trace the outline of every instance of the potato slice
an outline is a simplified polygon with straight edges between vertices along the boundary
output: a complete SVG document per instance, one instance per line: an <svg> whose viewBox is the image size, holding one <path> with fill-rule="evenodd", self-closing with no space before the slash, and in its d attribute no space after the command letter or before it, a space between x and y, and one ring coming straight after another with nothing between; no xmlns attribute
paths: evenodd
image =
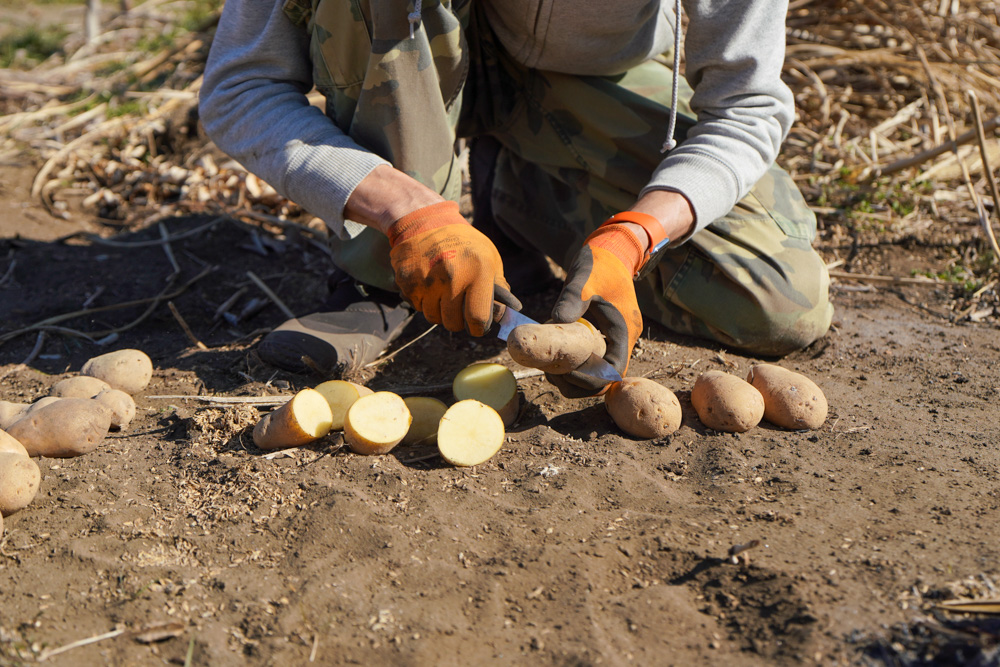
<svg viewBox="0 0 1000 667"><path fill-rule="evenodd" d="M385 454L392 450L406 435L411 425L412 417L406 404L401 397L391 392L381 391L359 398L347 411L344 422L344 431L345 439L352 451L364 455Z"/></svg>
<svg viewBox="0 0 1000 667"><path fill-rule="evenodd" d="M143 351L135 349L122 349L92 358L85 363L80 374L97 378L104 381L112 387L133 395L141 391L147 387L152 377L153 367L151 360Z"/></svg>
<svg viewBox="0 0 1000 667"><path fill-rule="evenodd" d="M757 364L750 369L747 379L763 395L764 407L763 418L769 422L783 428L794 430L817 429L825 422L828 412L827 400L821 389L811 380L803 375L776 365L768 364Z"/></svg>
<svg viewBox="0 0 1000 667"><path fill-rule="evenodd" d="M640 438L649 439L665 437L678 429L682 419L681 407L678 400L672 391L656 382L646 378L624 378L621 382L613 383L605 395L605 405L616 425L627 434Z"/></svg>
<svg viewBox="0 0 1000 667"><path fill-rule="evenodd" d="M341 380L332 380L316 385L315 390L322 394L329 404L333 415L331 430L342 430L344 426L344 419L347 411L358 398L372 394L372 390L360 384Z"/></svg>
<svg viewBox="0 0 1000 667"><path fill-rule="evenodd" d="M509 427L517 418L520 406L520 397L514 374L505 366L494 363L475 363L461 370L456 376L453 382L453 393L457 401L471 399L479 401L494 409L500 416L505 427Z"/></svg>
<svg viewBox="0 0 1000 667"><path fill-rule="evenodd" d="M253 434L254 443L261 449L272 450L300 446L312 442L325 435L331 430L332 414L329 404L323 395L313 389L307 388L298 392L285 404L264 416L255 426Z"/></svg>
<svg viewBox="0 0 1000 667"><path fill-rule="evenodd" d="M31 459L16 453L5 452L0 454L0 514L7 516L27 506L34 498L37 493L40 482L40 471L37 464Z"/></svg>
<svg viewBox="0 0 1000 667"><path fill-rule="evenodd" d="M109 384L95 377L83 375L78 375L61 380L53 385L49 393L50 396L66 398L92 398L98 395L101 391L112 388Z"/></svg>
<svg viewBox="0 0 1000 667"><path fill-rule="evenodd" d="M450 464L465 467L478 465L487 461L499 451L505 440L505 431L503 422L499 415L492 407L473 399L466 399L456 403L449 408L441 419L437 435L438 447L442 457Z"/></svg>
<svg viewBox="0 0 1000 667"><path fill-rule="evenodd" d="M41 456L57 458L69 458L92 452L107 434L110 427L110 412L103 406L92 399L70 398L57 398L55 402L31 410L9 428L8 433L20 442L32 457Z"/></svg>
<svg viewBox="0 0 1000 667"><path fill-rule="evenodd" d="M405 398L404 401L412 416L412 420L409 430L400 443L404 445L435 444L440 421L448 408L446 404L438 399L430 397L415 396Z"/></svg>
<svg viewBox="0 0 1000 667"><path fill-rule="evenodd" d="M24 446L15 438L7 433L6 431L0 430L0 453L13 453L28 457L29 455Z"/></svg>
<svg viewBox="0 0 1000 667"><path fill-rule="evenodd" d="M760 392L750 384L739 377L717 370L711 370L704 373L697 379L691 392L690 400L703 424L710 429L726 432L745 432L758 424L764 415L764 401Z"/></svg>

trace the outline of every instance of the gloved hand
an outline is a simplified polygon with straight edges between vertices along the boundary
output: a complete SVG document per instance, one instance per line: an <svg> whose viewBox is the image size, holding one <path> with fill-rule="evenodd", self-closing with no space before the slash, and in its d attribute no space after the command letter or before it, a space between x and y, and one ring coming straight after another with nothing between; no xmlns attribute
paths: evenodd
<svg viewBox="0 0 1000 667"><path fill-rule="evenodd" d="M389 228L390 260L395 273L395 279L404 297L432 323L443 325L447 330L455 332L467 329L473 336L482 336L494 322L494 300L520 311L521 303L509 292L509 285L504 277L500 255L490 239L477 230L460 214L457 202L446 201L421 208L399 219Z"/></svg>
<svg viewBox="0 0 1000 667"><path fill-rule="evenodd" d="M604 358L625 377L631 352L642 330L643 323L634 288L633 279L644 259L643 250L633 233L622 224L605 224L597 229L587 240L570 267L564 287L552 311L551 320L560 323L571 323L584 316L606 336L607 350ZM545 375L567 398L578 398L602 393L608 385L598 379L573 372L563 375Z"/></svg>

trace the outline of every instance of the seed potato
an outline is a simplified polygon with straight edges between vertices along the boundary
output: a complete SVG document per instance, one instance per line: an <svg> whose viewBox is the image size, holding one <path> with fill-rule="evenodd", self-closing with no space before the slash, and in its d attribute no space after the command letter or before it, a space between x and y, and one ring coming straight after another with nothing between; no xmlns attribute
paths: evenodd
<svg viewBox="0 0 1000 667"><path fill-rule="evenodd" d="M95 377L84 375L78 375L72 377L66 378L54 384L49 392L50 396L65 398L92 398L98 395L101 391L112 388L109 384Z"/></svg>
<svg viewBox="0 0 1000 667"><path fill-rule="evenodd" d="M712 370L704 373L697 379L690 395L691 402L701 421L708 429L727 432L745 432L758 424L764 415L764 400L760 392L753 386L741 378L722 371Z"/></svg>
<svg viewBox="0 0 1000 667"><path fill-rule="evenodd" d="M7 429L23 415L24 411L28 408L28 404L22 403L4 401L0 401L0 429Z"/></svg>
<svg viewBox="0 0 1000 667"><path fill-rule="evenodd" d="M599 353L602 357L606 349L606 342L596 329L585 320L566 324L559 323L529 324L518 326L511 331L507 341L507 348L513 360L520 365L538 369L551 374L565 374L573 371L590 358L591 354Z"/></svg>
<svg viewBox="0 0 1000 667"><path fill-rule="evenodd" d="M85 363L80 374L97 378L104 381L112 387L133 395L141 391L147 387L152 377L153 367L151 360L143 351L135 349L122 349L92 358Z"/></svg>
<svg viewBox="0 0 1000 667"><path fill-rule="evenodd" d="M298 392L285 404L261 418L254 428L253 435L254 443L261 449L270 450L301 446L314 441L327 434L331 429L333 417L330 405L322 394L312 388L305 388Z"/></svg>
<svg viewBox="0 0 1000 667"><path fill-rule="evenodd" d="M20 442L32 457L42 456L57 458L69 458L88 453L96 448L109 431L111 420L110 412L94 399L62 398L53 403L34 410L24 416L8 429L8 433Z"/></svg>
<svg viewBox="0 0 1000 667"><path fill-rule="evenodd" d="M0 454L0 514L7 516L24 508L32 501L37 493L40 482L40 471L37 464L31 459L16 453L5 452Z"/></svg>
<svg viewBox="0 0 1000 667"><path fill-rule="evenodd" d="M15 438L7 433L6 431L0 430L0 453L13 453L28 457L29 455L27 451L21 443Z"/></svg>
<svg viewBox="0 0 1000 667"><path fill-rule="evenodd" d="M136 414L136 405L132 396L122 391L108 387L92 398L109 410L111 418L111 428L121 430L125 430Z"/></svg>
<svg viewBox="0 0 1000 667"><path fill-rule="evenodd" d="M649 378L624 378L621 382L613 383L605 395L605 405L613 420L622 431L635 437L649 439L665 437L678 429L681 423L682 415L680 404L674 392Z"/></svg>
<svg viewBox="0 0 1000 667"><path fill-rule="evenodd" d="M761 392L764 402L764 419L780 427L792 430L818 429L825 421L828 413L827 400L821 389L811 380L803 375L776 365L768 364L757 364L750 369L747 380Z"/></svg>

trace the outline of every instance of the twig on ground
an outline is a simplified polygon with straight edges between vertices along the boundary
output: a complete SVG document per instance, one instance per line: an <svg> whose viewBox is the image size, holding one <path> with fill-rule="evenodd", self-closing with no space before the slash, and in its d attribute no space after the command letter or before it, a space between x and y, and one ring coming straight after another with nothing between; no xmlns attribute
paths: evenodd
<svg viewBox="0 0 1000 667"><path fill-rule="evenodd" d="M424 332L418 336L391 353L369 363L364 367L368 368L375 367L390 360L396 355L415 343L432 332L438 325L434 324Z"/></svg>
<svg viewBox="0 0 1000 667"><path fill-rule="evenodd" d="M935 286L939 287L945 285L945 283L925 278L912 278L888 276L865 274L857 274L840 271L829 271L830 277L846 280L864 281L868 282L881 283L926 286Z"/></svg>
<svg viewBox="0 0 1000 667"><path fill-rule="evenodd" d="M21 362L21 366L26 367L31 364L41 351L48 334L44 331L40 331L38 335L34 346L26 358Z"/></svg>
<svg viewBox="0 0 1000 667"><path fill-rule="evenodd" d="M971 103L983 169L984 174L989 185L993 199L995 211L1000 210L1000 193L989 161L986 143L986 138L981 116L981 112L977 96L973 90L968 90L967 96ZM987 238L991 245L994 256L994 261L1000 262L1000 247L995 236L988 216L983 216L981 219Z"/></svg>
<svg viewBox="0 0 1000 667"><path fill-rule="evenodd" d="M172 314L179 324L191 342L198 348L202 350L210 349L206 345L197 338L181 314L172 301L168 301L167 304Z"/></svg>
<svg viewBox="0 0 1000 667"><path fill-rule="evenodd" d="M959 146L970 142L976 138L977 130L970 130L960 135L953 141L947 141L915 155L895 161L884 167L873 169L868 176L868 180L873 180L880 177L889 175L923 163L949 151L956 151ZM1000 127L1000 116L996 116L983 123L983 127L986 132L992 131Z"/></svg>
<svg viewBox="0 0 1000 667"><path fill-rule="evenodd" d="M42 662L53 656L84 646L120 636L127 631L124 629L119 629L88 638L76 641L58 648L46 651L40 654L36 661Z"/></svg>
<svg viewBox="0 0 1000 667"><path fill-rule="evenodd" d="M164 224L161 221L158 225L160 233L162 246L167 257L173 269L173 273L169 276L167 280L170 281L180 274L181 270L174 255L169 239L169 235Z"/></svg>
<svg viewBox="0 0 1000 667"><path fill-rule="evenodd" d="M290 320L296 317L294 313L254 272L247 270L246 274Z"/></svg>
<svg viewBox="0 0 1000 667"><path fill-rule="evenodd" d="M261 406L278 406L286 403L293 397L284 395L268 396L245 397L205 396L201 395L155 395L146 397L147 399L168 400L195 400L212 405L238 405Z"/></svg>
<svg viewBox="0 0 1000 667"><path fill-rule="evenodd" d="M165 300L173 299L182 294L193 285L217 268L213 266L207 268L172 292L167 293L172 285L168 285L164 291L153 297L115 304L85 309L47 318L28 326L0 335L0 345L26 333L43 330L70 334L90 339L94 339L128 330L145 320L158 304ZM85 333L70 329L53 326L57 323L96 313L138 306L150 303L149 308L138 318L125 326L98 332Z"/></svg>

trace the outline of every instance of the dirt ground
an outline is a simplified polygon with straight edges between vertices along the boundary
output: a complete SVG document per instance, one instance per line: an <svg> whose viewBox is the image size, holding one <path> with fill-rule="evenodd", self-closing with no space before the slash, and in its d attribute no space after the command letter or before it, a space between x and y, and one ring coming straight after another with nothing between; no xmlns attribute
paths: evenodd
<svg viewBox="0 0 1000 667"><path fill-rule="evenodd" d="M476 469L453 469L424 449L366 458L342 450L340 435L274 457L256 449L247 434L258 408L213 406L185 396L283 396L321 379L278 372L255 357L254 342L284 317L247 278L251 269L297 312L308 312L325 292L326 256L303 235L263 235L253 226L207 218L179 218L165 223L178 276L155 228L115 237L116 246L63 234L106 229L94 219L55 220L27 197L33 165L12 163L3 167L0 211L0 336L53 316L167 294L142 323L103 345L52 330L25 367L38 339L34 330L0 346L2 399L26 402L45 395L53 383L78 371L87 357L121 347L141 347L155 360L153 383L137 397L140 413L125 433L113 433L96 452L70 460L42 459L42 489L32 505L8 518L0 550L0 664L110 665L433 664L999 664L996 622L932 610L934 602L962 595L997 598L1000 440L1000 338L995 324L952 325L942 317L938 288L834 284L835 327L826 338L778 363L814 378L829 396L831 416L818 432L788 432L764 425L740 436L705 431L687 400L699 373L716 368L743 375L756 359L652 328L640 343L630 372L653 377L679 394L685 414L681 430L660 442L629 439L616 430L599 399L565 400L537 376L520 381L525 407L498 456ZM515 367L499 342L435 331L368 373L369 387L450 397L446 388L457 370L474 361L493 360ZM940 263L940 247L912 245L876 248L861 257L891 276ZM96 312L54 324L92 333L115 329L144 314L147 304ZM526 312L543 318L556 293L551 290L527 298ZM197 348L162 301L170 301L205 349ZM730 547L760 541L736 564L727 557ZM243 290L228 312L243 319L215 317L220 305ZM412 323L401 343L425 331L423 320ZM50 652L93 637L93 643Z"/></svg>

